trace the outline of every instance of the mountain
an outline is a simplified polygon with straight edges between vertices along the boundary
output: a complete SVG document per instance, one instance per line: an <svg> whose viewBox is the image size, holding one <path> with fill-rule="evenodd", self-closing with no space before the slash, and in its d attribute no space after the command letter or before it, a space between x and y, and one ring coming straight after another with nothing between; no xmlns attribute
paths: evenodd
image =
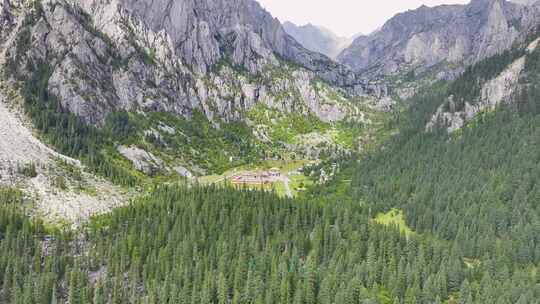
<svg viewBox="0 0 540 304"><path fill-rule="evenodd" d="M488 58L474 65L454 82L430 86L415 96L411 103L393 123L401 129L381 146L363 156L343 163L342 170L329 184L312 186L299 198L281 198L273 193L228 187L204 187L158 181L143 195L107 214L95 217L79 229L55 229L25 214L26 196L17 189L0 187L0 245L1 301L7 303L182 303L187 301L191 303L409 303L500 303L537 304L540 297L536 267L540 262L540 165L538 153L540 146L540 51L535 34L506 54ZM486 112L457 133L426 132L425 124L438 106L445 103L449 93L470 94L473 99L479 92L462 86L502 75L520 56L526 56L522 84L532 89L516 104L503 105ZM302 173L310 177L310 169Z"/></svg>
<svg viewBox="0 0 540 304"><path fill-rule="evenodd" d="M219 173L250 161L287 157L292 153L317 159L321 155L332 156L357 150L357 137L335 136L330 132L351 133L344 122L373 122L366 117L382 108L389 109L393 104L383 84L371 83L344 66L323 55L306 49L285 32L281 24L253 0L158 1L142 0L41 0L6 0L0 3L0 63L5 87L15 87L26 102L24 106L40 131L46 132L62 151L73 157L87 157L88 150L101 154L112 152L120 160L129 160L134 166L148 175L190 171ZM79 133L91 133L107 139L98 143L91 137L60 127L66 121L76 122ZM111 164L109 155L100 155L99 161L92 157L96 170L105 170L102 161ZM116 134L133 135L119 138Z"/></svg>
<svg viewBox="0 0 540 304"><path fill-rule="evenodd" d="M103 0L81 1L47 0L31 8L30 1L6 0L2 6L4 26L0 34L7 42L2 46L6 51L9 75L30 75L40 62L46 64L49 70L47 92L55 95L63 107L92 124L102 124L109 113L120 110L165 111L187 116L195 110L201 110L209 119L238 120L245 111L260 103L289 112L300 111L314 114L327 122L345 117L344 109L324 102L311 84L316 79L320 79L337 89L353 95L365 92L360 80L347 68L318 53L308 51L286 33L280 23L253 0L217 1L169 1L165 0L155 1Z"/></svg>
<svg viewBox="0 0 540 304"><path fill-rule="evenodd" d="M368 36L358 38L338 56L338 60L356 71L375 77L407 73L412 71L420 74L438 66L440 73L439 78L451 77L464 66L474 63L508 49L518 40L523 39L527 32L536 27L540 19L540 5L525 6L502 0L473 0L467 5L444 5L431 8L426 6L399 14L391 19L378 31Z"/></svg>
<svg viewBox="0 0 540 304"><path fill-rule="evenodd" d="M353 37L349 38L338 36L328 29L310 24L299 26L291 22L285 22L283 25L284 30L306 48L312 51L326 55L331 58L336 58L342 50L348 47L354 39Z"/></svg>
<svg viewBox="0 0 540 304"><path fill-rule="evenodd" d="M230 177L229 171L240 167L265 164L266 169L294 160L299 167L308 163L341 159L367 149L375 140L373 135L381 126L393 104L383 84L371 83L326 56L306 49L285 32L281 24L253 0L185 0L181 1L119 0L2 0L0 5L0 102L6 105L6 117L19 117L20 123L5 133L37 134L33 137L2 136L0 146L0 168L14 168L10 161L16 154L23 167L43 162L36 170L43 183L36 184L12 170L0 171L11 186L19 178L25 181L25 193L40 194L38 206L49 206L43 191L55 183L58 177L53 171L64 172L63 165L57 165L56 154L35 158L24 153L49 147L62 156L79 161L77 169L125 187L152 183L156 178L175 182L179 179L193 180L222 175L222 181ZM84 184L69 174L62 184ZM97 184L96 189L111 188L88 179L88 184ZM74 215L69 218L87 218L90 213L83 216ZM41 144L25 145L28 140Z"/></svg>

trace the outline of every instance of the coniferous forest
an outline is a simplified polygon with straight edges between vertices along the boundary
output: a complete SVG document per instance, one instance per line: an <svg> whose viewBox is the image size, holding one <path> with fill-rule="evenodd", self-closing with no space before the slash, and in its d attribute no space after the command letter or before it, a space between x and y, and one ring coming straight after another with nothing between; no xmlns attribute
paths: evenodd
<svg viewBox="0 0 540 304"><path fill-rule="evenodd" d="M38 223L32 223L8 205L2 205L2 233L0 269L3 273L1 295L2 303L206 303L442 303L449 300L458 303L533 303L540 293L533 264L535 250L530 250L532 256L516 256L505 251L505 246L494 246L493 251L487 250L478 259L461 248L459 240L455 241L419 234L407 237L395 228L372 224L368 209L352 203L292 201L266 193L209 188L186 189L182 185L157 188L152 195L112 214L95 220L81 236L62 233L45 236L46 229Z"/></svg>

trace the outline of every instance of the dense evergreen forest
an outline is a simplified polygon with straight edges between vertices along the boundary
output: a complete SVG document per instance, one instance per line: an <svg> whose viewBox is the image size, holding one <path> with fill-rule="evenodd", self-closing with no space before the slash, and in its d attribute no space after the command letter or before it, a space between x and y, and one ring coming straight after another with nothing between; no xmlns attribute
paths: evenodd
<svg viewBox="0 0 540 304"><path fill-rule="evenodd" d="M423 235L429 235L438 242L448 242L452 248L465 258L463 262L476 271L476 281L471 282L472 303L537 303L538 296L519 301L517 296L513 300L500 298L487 300L483 283L490 280L493 287L499 285L505 295L512 294L503 285L517 279L530 285L529 293L537 292L540 280L537 273L540 260L540 152L540 103L538 81L540 51L527 55L525 72L520 81L522 88L512 104L504 106L497 110L483 113L463 129L453 134L448 134L442 130L431 133L425 132L425 126L435 109L450 95L469 98L471 87L463 84L488 79L505 63L510 62L511 54L525 54L515 51L491 58L471 68L459 79L451 85L439 84L423 91L410 101L412 105L402 122L401 133L384 146L379 152L368 155L355 169L351 194L368 202L374 213L397 208L404 211L408 226ZM520 296L527 297L526 291Z"/></svg>
<svg viewBox="0 0 540 304"><path fill-rule="evenodd" d="M0 210L2 239L0 243L1 303L295 303L442 303L450 299L450 303L534 303L540 294L533 269L528 272L504 255L485 258L478 262L466 263L468 255L453 243L418 234L407 237L393 227L377 225L370 220L369 209L358 204L281 199L270 193L209 188L186 189L182 186L165 186L157 189L149 196L111 214L94 220L81 236L64 233L49 233L40 223L34 223L22 216L13 204L3 204Z"/></svg>
<svg viewBox="0 0 540 304"><path fill-rule="evenodd" d="M522 280L530 285L530 293L538 286L537 268L540 261L540 213L537 205L540 200L540 156L538 152L540 148L540 117L527 114L522 116L511 110L503 110L499 112L487 114L459 134L454 135L421 133L411 138L396 138L383 153L365 158L355 171L353 186L353 196L360 197L369 202L373 212L386 211L392 208L404 209L408 225L418 233L431 236L438 241L448 242L452 248L465 258L463 262L475 269L477 281L472 285L474 303L516 303L516 299L487 301L482 295L485 289L482 282L494 280L511 285L513 280ZM532 298L518 303L535 303ZM498 285L507 294L505 285Z"/></svg>

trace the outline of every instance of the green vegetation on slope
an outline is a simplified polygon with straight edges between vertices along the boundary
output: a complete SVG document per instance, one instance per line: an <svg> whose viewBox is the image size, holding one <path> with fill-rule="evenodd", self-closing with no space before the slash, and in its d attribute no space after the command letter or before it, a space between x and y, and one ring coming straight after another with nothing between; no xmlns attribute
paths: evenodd
<svg viewBox="0 0 540 304"><path fill-rule="evenodd" d="M47 93L48 80L50 76L50 67L45 63L38 63L31 67L32 71L30 79L25 79L26 84L23 89L24 105L26 112L32 120L33 124L45 140L62 153L80 159L93 171L109 178L116 183L129 186L136 185L140 177L133 169L126 165L118 165L126 162L116 153L107 153L105 148L112 146L111 135L102 130L86 124L79 118L62 110L56 98Z"/></svg>
<svg viewBox="0 0 540 304"><path fill-rule="evenodd" d="M540 105L536 59L540 52L536 51L527 57L526 73L521 81L526 93L516 96L516 103L479 116L459 132L449 135L443 129L426 134L425 125L437 108L453 90L445 85L438 84L422 92L411 102L412 106L401 121L401 132L376 153L368 155L356 166L351 191L356 199L368 202L373 214L389 212L396 209L403 210L406 225L421 235L430 235L442 242L448 242L452 248L465 257L464 261L476 274L467 287L471 296L466 300L461 296L460 303L536 303L531 294L537 291L536 269L540 262L540 211L538 203L540 199L540 158L538 152L540 148L540 117L535 109ZM487 79L492 76L491 69L473 68L474 76L466 74L458 82L471 77L475 79ZM514 296L510 286L516 282L527 282L530 286L530 291Z"/></svg>
<svg viewBox="0 0 540 304"><path fill-rule="evenodd" d="M195 165L209 173L221 173L230 168L246 164L260 162L265 156L267 147L255 139L247 125L241 122L225 123L217 129L202 113L195 111L190 119L183 118L169 113L152 113L140 114L121 112L111 114L107 120L106 128L113 134L115 143L126 145L135 145L151 152L162 159L171 166L180 165Z"/></svg>
<svg viewBox="0 0 540 304"><path fill-rule="evenodd" d="M306 134L314 132L318 132L323 133L332 127L329 123L325 123L313 116L306 116L300 113L294 113L288 114L274 109L270 109L261 104L259 104L247 114L248 118L257 124L268 126L269 128L270 137L278 143L293 143L296 136L300 134Z"/></svg>
<svg viewBox="0 0 540 304"><path fill-rule="evenodd" d="M479 119L474 126L463 130L461 136L452 138L431 134L419 134L402 142L389 145L385 151L367 158L358 168L355 179L356 194L372 203L374 210L384 211L390 208L404 209L409 225L419 232L429 232L448 240L456 240L456 246L472 257L481 257L486 253L494 254L500 250L511 252L512 259L526 265L530 263L537 264L540 253L538 230L540 219L538 211L540 164L537 152L540 147L540 116L520 116L509 111L502 111Z"/></svg>

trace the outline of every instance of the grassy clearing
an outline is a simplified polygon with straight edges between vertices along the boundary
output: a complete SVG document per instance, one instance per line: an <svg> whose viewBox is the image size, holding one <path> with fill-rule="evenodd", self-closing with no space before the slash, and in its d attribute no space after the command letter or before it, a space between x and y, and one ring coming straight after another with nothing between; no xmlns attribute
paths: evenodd
<svg viewBox="0 0 540 304"><path fill-rule="evenodd" d="M252 171L261 171L268 170L272 168L277 168L283 175L287 175L292 172L296 171L301 168L310 163L314 163L314 161L302 160L289 161L279 160L268 160L263 162L260 164L253 164L236 167L226 171L222 174L217 174L200 177L198 181L202 184L211 184L220 182L231 177L235 175Z"/></svg>
<svg viewBox="0 0 540 304"><path fill-rule="evenodd" d="M314 181L303 174L294 174L296 175L289 176L291 181L290 186L293 196L294 197L298 196L299 193L306 191L309 187L314 185L315 183Z"/></svg>
<svg viewBox="0 0 540 304"><path fill-rule="evenodd" d="M376 217L374 221L379 224L387 226L394 226L398 227L401 232L408 236L414 234L414 231L407 226L405 219L405 217L402 210L393 209L386 213L379 213Z"/></svg>
<svg viewBox="0 0 540 304"><path fill-rule="evenodd" d="M198 180L199 184L204 185L216 184L217 185L228 185L231 177L245 173L257 171L265 171L274 168L279 169L279 170L283 176L287 176L290 180L289 186L293 196L297 196L299 192L304 191L309 186L313 185L313 181L298 171L300 169L309 164L317 163L313 161L303 160L288 161L280 160L267 160L258 165L245 165L228 170L220 175L211 175L200 177ZM271 184L265 185L244 185L238 186L250 189L274 191L281 196L286 196L287 192L284 183L282 181Z"/></svg>
<svg viewBox="0 0 540 304"><path fill-rule="evenodd" d="M464 262L467 267L467 268L472 269L479 267L482 263L480 259L470 258L463 258Z"/></svg>

